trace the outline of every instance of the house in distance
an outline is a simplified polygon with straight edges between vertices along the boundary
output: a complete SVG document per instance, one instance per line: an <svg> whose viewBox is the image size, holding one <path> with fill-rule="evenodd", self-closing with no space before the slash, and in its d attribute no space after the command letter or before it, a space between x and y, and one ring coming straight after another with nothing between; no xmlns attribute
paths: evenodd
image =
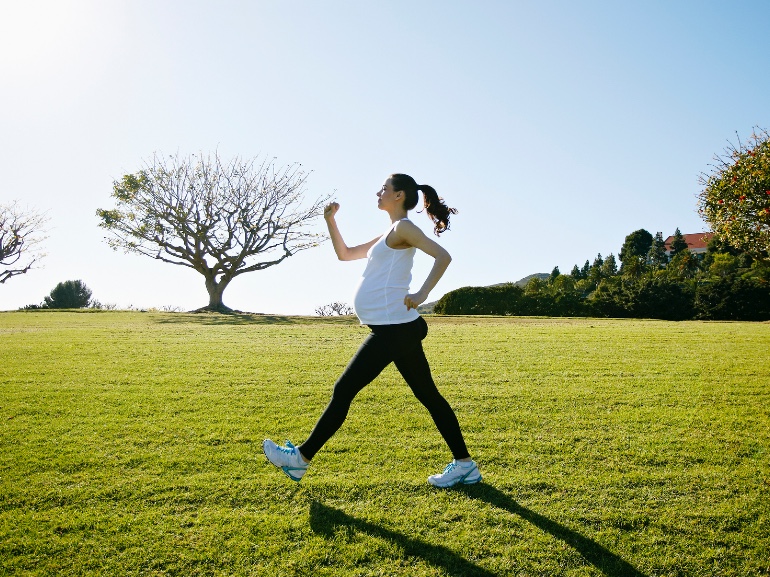
<svg viewBox="0 0 770 577"><path fill-rule="evenodd" d="M708 244L712 238L714 233L710 232L702 232L700 233L686 234L682 235L690 252L696 255L701 255L706 253ZM675 237L670 235L664 242L667 256L671 257L671 248Z"/></svg>

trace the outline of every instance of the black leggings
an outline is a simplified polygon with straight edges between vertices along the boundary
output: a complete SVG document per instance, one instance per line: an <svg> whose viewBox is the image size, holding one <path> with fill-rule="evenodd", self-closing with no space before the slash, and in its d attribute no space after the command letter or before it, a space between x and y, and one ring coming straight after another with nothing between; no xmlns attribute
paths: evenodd
<svg viewBox="0 0 770 577"><path fill-rule="evenodd" d="M469 458L469 456L458 421L452 408L439 392L432 378L429 365L422 347L422 341L428 333L427 323L420 317L414 321L405 324L387 325L370 325L371 332L366 338L334 386L332 398L306 441L298 447L305 459L311 459L342 425L348 413L353 398L382 372L386 366L393 362L417 398L428 410L439 431L449 447L455 459Z"/></svg>

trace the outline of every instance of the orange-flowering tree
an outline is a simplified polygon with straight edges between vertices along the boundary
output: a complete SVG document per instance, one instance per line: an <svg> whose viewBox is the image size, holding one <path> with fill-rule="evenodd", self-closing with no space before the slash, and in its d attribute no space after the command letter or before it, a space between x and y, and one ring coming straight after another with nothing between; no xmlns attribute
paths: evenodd
<svg viewBox="0 0 770 577"><path fill-rule="evenodd" d="M730 145L721 156L717 154L711 174L701 174L700 182L704 187L699 196L699 212L710 225L718 238L764 262L770 262L770 135L767 130L756 129L747 143L738 142L738 147Z"/></svg>

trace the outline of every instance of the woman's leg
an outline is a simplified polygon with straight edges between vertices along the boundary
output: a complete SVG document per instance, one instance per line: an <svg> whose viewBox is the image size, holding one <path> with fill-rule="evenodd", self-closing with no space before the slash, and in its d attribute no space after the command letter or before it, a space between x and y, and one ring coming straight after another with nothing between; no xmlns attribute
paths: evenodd
<svg viewBox="0 0 770 577"><path fill-rule="evenodd" d="M344 371L335 384L331 400L317 422L309 437L298 448L304 458L310 460L343 424L348 413L353 398L367 385L373 381L392 360L390 353L382 337L371 332L364 341Z"/></svg>
<svg viewBox="0 0 770 577"><path fill-rule="evenodd" d="M402 351L394 360L395 365L417 398L428 410L440 433L449 447L455 460L466 459L470 457L456 416L452 408L438 390L432 378L430 368L420 341L427 333L427 324L418 334L420 340L411 346L405 347Z"/></svg>

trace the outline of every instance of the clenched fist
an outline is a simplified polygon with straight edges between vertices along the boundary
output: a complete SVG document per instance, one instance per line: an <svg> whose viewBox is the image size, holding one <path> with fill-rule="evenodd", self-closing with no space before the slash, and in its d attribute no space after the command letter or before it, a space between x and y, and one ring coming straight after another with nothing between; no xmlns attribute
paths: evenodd
<svg viewBox="0 0 770 577"><path fill-rule="evenodd" d="M336 213L340 207L339 203L333 202L325 206L323 215L326 220L333 218Z"/></svg>

